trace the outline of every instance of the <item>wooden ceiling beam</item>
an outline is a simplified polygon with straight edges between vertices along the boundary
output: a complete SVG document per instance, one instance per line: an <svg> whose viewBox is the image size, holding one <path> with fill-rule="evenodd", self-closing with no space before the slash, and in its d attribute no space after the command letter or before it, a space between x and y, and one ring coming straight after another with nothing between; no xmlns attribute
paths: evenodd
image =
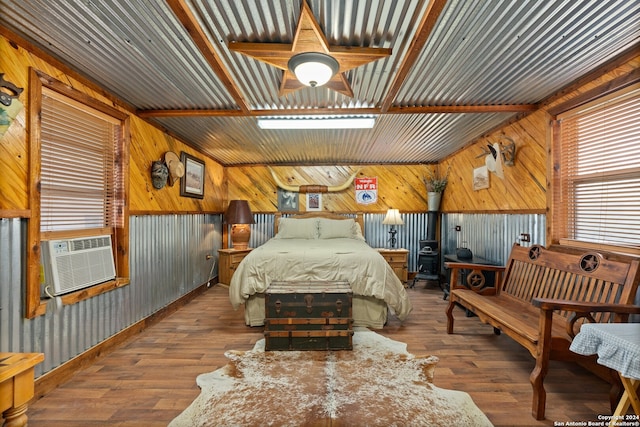
<svg viewBox="0 0 640 427"><path fill-rule="evenodd" d="M391 106L411 69L414 65L432 31L435 26L438 19L448 0L431 0L427 9L406 54L390 88L381 105L381 109L383 113L390 109Z"/></svg>
<svg viewBox="0 0 640 427"><path fill-rule="evenodd" d="M504 104L502 105L453 105L431 106L394 107L391 107L385 112L391 114L428 114L451 113L484 113L517 112L528 112L537 110L539 108L537 104Z"/></svg>
<svg viewBox="0 0 640 427"><path fill-rule="evenodd" d="M196 110L141 110L137 111L137 115L142 118L175 117L211 117L215 116L224 117L262 117L305 115L373 115L380 114L380 110L376 108L355 108L351 109L337 108L323 108L321 109L282 109L252 110L247 112L243 112L239 110L200 109Z"/></svg>
<svg viewBox="0 0 640 427"><path fill-rule="evenodd" d="M199 25L197 20L187 5L184 0L166 0L168 5L190 35L192 39L211 67L242 111L248 112L250 108L249 104L244 98L229 72L223 64L208 38Z"/></svg>
<svg viewBox="0 0 640 427"><path fill-rule="evenodd" d="M246 116L250 117L267 116L324 115L370 115L393 114L431 114L452 113L456 114L469 113L508 113L531 112L539 108L537 104L517 104L513 105L470 105L436 106L392 107L385 112L377 108L327 108L305 109L266 109L245 111L235 110L206 109L178 110L138 110L137 115L142 118L181 117L239 117Z"/></svg>
<svg viewBox="0 0 640 427"><path fill-rule="evenodd" d="M140 117L145 118L180 117L210 117L214 116L235 117L247 116L250 115L250 111L233 110L209 109L162 109L158 110L139 110L135 113Z"/></svg>

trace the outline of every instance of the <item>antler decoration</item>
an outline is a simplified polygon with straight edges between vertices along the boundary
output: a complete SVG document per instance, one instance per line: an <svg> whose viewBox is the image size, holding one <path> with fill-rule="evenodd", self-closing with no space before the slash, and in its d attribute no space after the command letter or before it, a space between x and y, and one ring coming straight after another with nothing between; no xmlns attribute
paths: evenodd
<svg viewBox="0 0 640 427"><path fill-rule="evenodd" d="M500 153L502 157L504 165L509 166L514 166L516 150L515 142L511 138L505 137L501 137L510 142L507 144L503 144L503 142L498 142L500 149ZM497 153L493 153L492 145L487 145L488 149L486 149L479 155L475 158L478 158L489 155L497 156Z"/></svg>
<svg viewBox="0 0 640 427"><path fill-rule="evenodd" d="M316 193L339 192L344 190L348 188L352 183L357 175L358 171L354 172L343 184L335 186L313 185L300 185L296 186L292 185L288 185L280 181L280 180L272 169L269 167L271 174L278 187L282 188L283 190L300 193Z"/></svg>

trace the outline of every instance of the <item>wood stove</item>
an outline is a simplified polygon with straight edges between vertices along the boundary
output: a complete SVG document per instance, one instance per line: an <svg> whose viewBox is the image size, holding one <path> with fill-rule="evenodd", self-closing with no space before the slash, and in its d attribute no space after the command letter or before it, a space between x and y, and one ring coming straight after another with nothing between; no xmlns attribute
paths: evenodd
<svg viewBox="0 0 640 427"><path fill-rule="evenodd" d="M440 272L439 263L440 265L439 243L436 239L436 232L438 212L434 211L428 211L427 238L419 241L420 246L420 250L418 254L418 271L410 287L414 287L416 281L422 280L425 281L437 281L442 290L442 285L440 281Z"/></svg>

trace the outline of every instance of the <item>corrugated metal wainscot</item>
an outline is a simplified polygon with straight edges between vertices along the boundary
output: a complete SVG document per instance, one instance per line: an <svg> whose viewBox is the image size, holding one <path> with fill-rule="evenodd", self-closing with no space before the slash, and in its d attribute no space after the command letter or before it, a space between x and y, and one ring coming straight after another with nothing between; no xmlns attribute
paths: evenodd
<svg viewBox="0 0 640 427"><path fill-rule="evenodd" d="M36 367L36 377L47 372L171 303L217 275L217 251L221 246L221 215L165 215L161 216L130 216L130 262L131 284L72 305L64 306L57 312L53 306L48 307L46 314L31 320L24 318L25 262L27 219L0 219L0 351L19 352L45 352L45 361ZM206 259L208 255L214 255L210 260Z"/></svg>

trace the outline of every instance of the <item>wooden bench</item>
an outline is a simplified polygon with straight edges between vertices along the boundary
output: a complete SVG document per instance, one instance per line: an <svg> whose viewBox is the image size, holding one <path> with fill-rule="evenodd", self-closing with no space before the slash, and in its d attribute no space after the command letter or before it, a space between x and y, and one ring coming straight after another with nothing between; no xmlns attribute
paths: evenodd
<svg viewBox="0 0 640 427"><path fill-rule="evenodd" d="M595 356L582 356L568 350L572 340L579 331L580 325L586 322L627 322L630 314L640 312L640 307L633 305L640 278L639 258L593 252L565 250L558 248L545 249L541 246L524 247L514 244L508 261L505 267L462 263L445 263L446 267L451 269L450 297L446 313L448 319L446 332L453 333L454 323L454 309L458 304L476 314L482 322L493 326L495 334L504 333L526 348L537 361L529 379L533 388L532 415L539 420L544 419L546 396L543 382L549 367L549 360L574 361L614 384L612 400L613 406L619 390L617 375L612 371L597 364ZM494 271L496 275L495 286L485 287L483 271ZM467 276L467 284L458 284L459 269L473 270Z"/></svg>

